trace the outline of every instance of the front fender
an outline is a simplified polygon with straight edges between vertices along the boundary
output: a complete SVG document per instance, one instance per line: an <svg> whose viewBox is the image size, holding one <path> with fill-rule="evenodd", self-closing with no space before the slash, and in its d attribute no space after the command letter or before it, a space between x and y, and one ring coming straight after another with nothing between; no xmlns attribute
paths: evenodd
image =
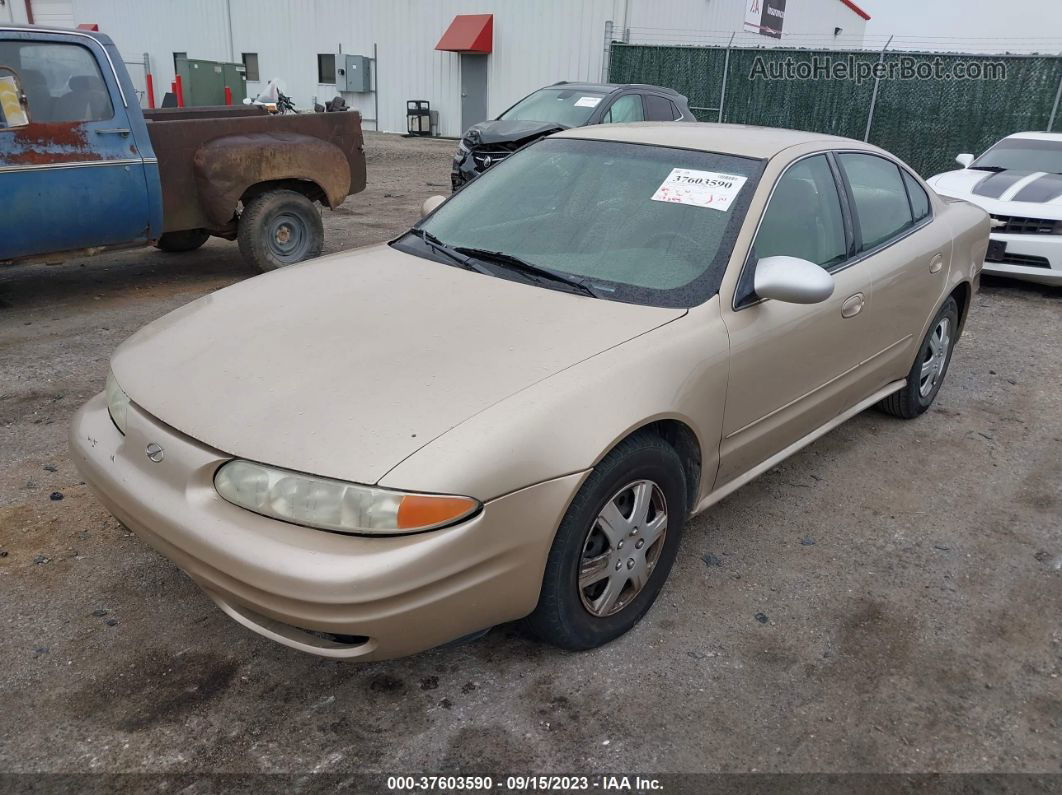
<svg viewBox="0 0 1062 795"><path fill-rule="evenodd" d="M230 220L240 199L248 188L259 183L293 179L310 181L322 189L330 207L334 208L344 200L350 188L351 174L347 157L335 144L308 135L286 132L273 132L226 136L212 140L197 149L193 158L193 167L201 204L208 218L220 227Z"/></svg>
<svg viewBox="0 0 1062 795"><path fill-rule="evenodd" d="M638 428L659 420L674 419L686 424L697 438L702 460L698 499L712 487L718 467L719 438L729 365L729 339L720 317L717 297L677 319L545 379L475 415L422 448L383 476L381 486L468 495L485 500L540 482L592 467L617 443Z"/></svg>

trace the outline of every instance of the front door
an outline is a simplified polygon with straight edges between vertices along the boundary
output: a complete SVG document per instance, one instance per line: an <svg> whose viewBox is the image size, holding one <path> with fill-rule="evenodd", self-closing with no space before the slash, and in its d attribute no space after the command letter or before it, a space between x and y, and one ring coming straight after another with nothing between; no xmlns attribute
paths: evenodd
<svg viewBox="0 0 1062 795"><path fill-rule="evenodd" d="M26 101L28 124L0 125L0 261L36 255L148 241L149 204L144 162L138 149L115 77L100 45L86 36L81 44L64 37L32 32L6 34L0 40L0 62L15 76Z"/></svg>
<svg viewBox="0 0 1062 795"><path fill-rule="evenodd" d="M488 97L488 84L487 55L464 53L460 54L461 81L461 118L462 132L466 132L471 126L487 119Z"/></svg>
<svg viewBox="0 0 1062 795"><path fill-rule="evenodd" d="M740 285L735 305L724 306L722 315L730 336L731 355L717 488L786 448L866 396L858 365L867 356L873 276L857 263L847 266L853 243L851 228L846 226L834 170L824 153L797 160L779 178L756 236L741 284L751 284L756 260L771 256L793 256L813 262L832 272L836 288L830 298L820 304L804 305L742 296Z"/></svg>

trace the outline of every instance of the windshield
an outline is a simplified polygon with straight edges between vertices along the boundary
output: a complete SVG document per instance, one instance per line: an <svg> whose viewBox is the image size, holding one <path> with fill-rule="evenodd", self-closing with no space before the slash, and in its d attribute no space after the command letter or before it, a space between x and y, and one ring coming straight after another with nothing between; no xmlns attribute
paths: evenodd
<svg viewBox="0 0 1062 795"><path fill-rule="evenodd" d="M999 142L987 151L972 164L972 168L1000 170L1014 170L1032 172L1062 173L1062 141L1035 139L1008 138Z"/></svg>
<svg viewBox="0 0 1062 795"><path fill-rule="evenodd" d="M582 90L549 88L537 91L525 98L501 115L498 119L551 122L570 127L585 125L604 97L604 93Z"/></svg>
<svg viewBox="0 0 1062 795"><path fill-rule="evenodd" d="M418 227L449 247L505 254L581 281L598 297L657 306L694 306L716 293L739 226L763 166L763 161L727 155L635 144L571 139L543 139L514 155L467 185ZM396 244L411 253L451 262L411 234ZM527 276L488 258L492 275L517 279ZM539 280L540 286L561 289L564 285Z"/></svg>

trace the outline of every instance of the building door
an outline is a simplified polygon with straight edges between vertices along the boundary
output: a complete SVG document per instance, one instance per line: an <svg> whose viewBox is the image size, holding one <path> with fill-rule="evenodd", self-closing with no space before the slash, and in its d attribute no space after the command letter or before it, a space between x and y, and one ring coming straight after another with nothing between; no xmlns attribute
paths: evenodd
<svg viewBox="0 0 1062 795"><path fill-rule="evenodd" d="M466 131L473 125L487 119L488 84L487 56L480 54L462 53L460 57L461 79L461 124L462 132Z"/></svg>

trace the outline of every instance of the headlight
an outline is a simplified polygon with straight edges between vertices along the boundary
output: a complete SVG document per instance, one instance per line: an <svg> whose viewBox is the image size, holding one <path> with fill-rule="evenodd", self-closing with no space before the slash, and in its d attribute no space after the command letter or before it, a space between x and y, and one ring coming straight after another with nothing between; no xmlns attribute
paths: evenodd
<svg viewBox="0 0 1062 795"><path fill-rule="evenodd" d="M243 460L233 460L221 466L214 477L215 488L224 499L240 507L274 519L315 528L349 534L384 535L411 533L435 529L456 523L474 515L482 506L477 500L461 496L406 493L314 476L267 466Z"/></svg>
<svg viewBox="0 0 1062 795"><path fill-rule="evenodd" d="M113 372L109 372L106 380L105 393L110 417L119 431L125 436L126 431L128 407L130 402L129 397L118 384Z"/></svg>

